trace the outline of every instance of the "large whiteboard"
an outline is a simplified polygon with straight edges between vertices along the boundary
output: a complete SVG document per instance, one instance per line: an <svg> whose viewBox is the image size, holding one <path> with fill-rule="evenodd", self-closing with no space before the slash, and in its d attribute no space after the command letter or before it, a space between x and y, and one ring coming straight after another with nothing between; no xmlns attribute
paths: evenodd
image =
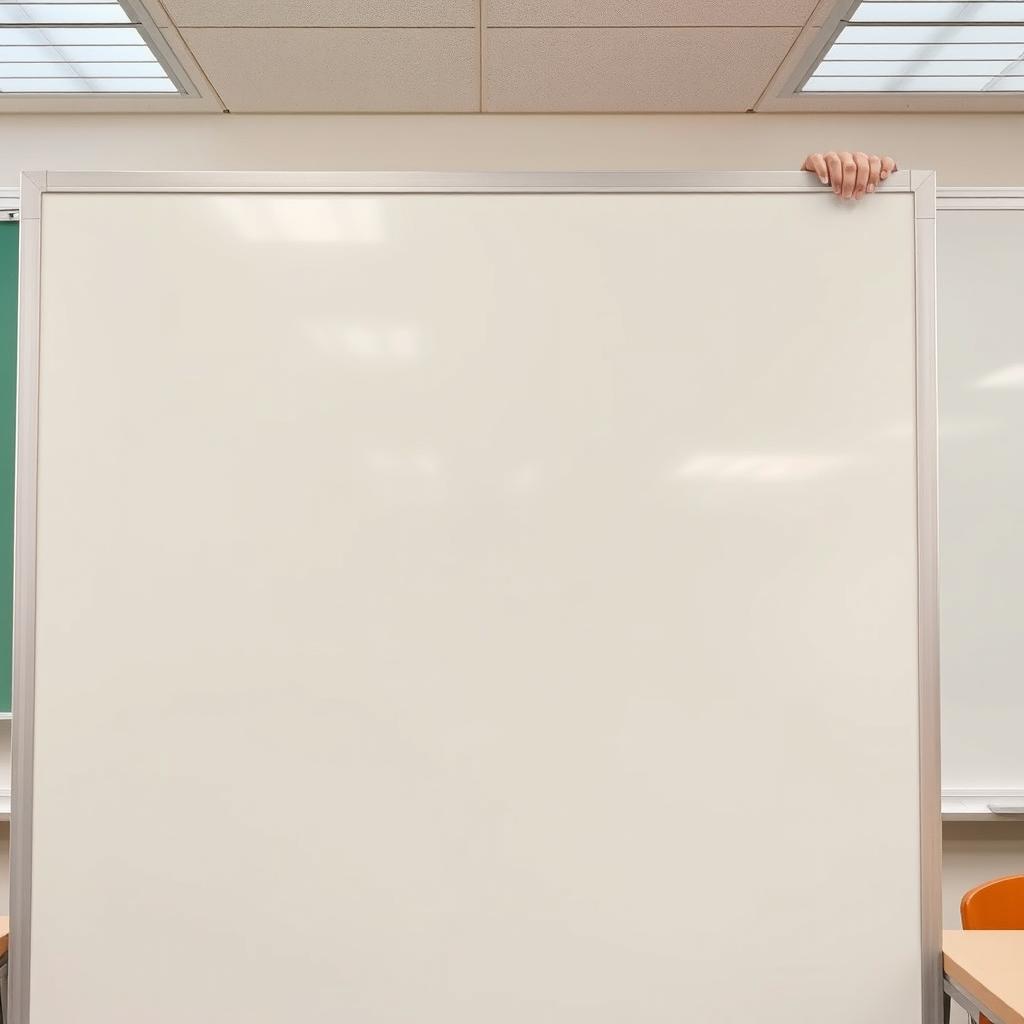
<svg viewBox="0 0 1024 1024"><path fill-rule="evenodd" d="M943 788L952 792L1024 791L1024 536L1024 341L1021 334L1021 269L1024 258L1024 192L950 190L939 213L939 413L943 736Z"/></svg>
<svg viewBox="0 0 1024 1024"><path fill-rule="evenodd" d="M41 238L33 729L17 711L22 817L15 840L15 1012L31 997L31 1024L161 1024L222 1021L386 1024L674 1024L690 1012L725 1022L780 1022L810 1011L835 1024L934 1020L938 958L934 777L921 779L935 736L919 735L918 450L929 451L928 386L928 277L929 189L902 175L863 208L849 209L802 176L697 177L636 175L560 178L542 194L545 178L465 179L504 194L339 194L252 191L253 178L184 182L51 175L33 229Z"/></svg>

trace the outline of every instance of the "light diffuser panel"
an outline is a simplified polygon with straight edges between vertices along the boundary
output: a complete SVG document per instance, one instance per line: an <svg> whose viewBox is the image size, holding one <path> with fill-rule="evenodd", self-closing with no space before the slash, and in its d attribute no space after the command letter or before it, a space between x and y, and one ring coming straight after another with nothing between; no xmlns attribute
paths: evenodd
<svg viewBox="0 0 1024 1024"><path fill-rule="evenodd" d="M1024 92L1024 0L901 0L862 0L844 23L800 90L809 93L947 92L951 93Z"/></svg>
<svg viewBox="0 0 1024 1024"><path fill-rule="evenodd" d="M985 2L957 2L921 0L911 0L903 2L882 2L878 0L863 0L851 18L851 22L891 22L895 23L936 22L969 23L1006 22L1024 20L1024 3L1019 0L989 0Z"/></svg>
<svg viewBox="0 0 1024 1024"><path fill-rule="evenodd" d="M945 76L949 77L968 76L984 76L988 78L1000 75L1007 70L1014 61L1010 60L831 60L823 61L816 70L814 77L838 77Z"/></svg>
<svg viewBox="0 0 1024 1024"><path fill-rule="evenodd" d="M179 93L179 88L139 29L140 25L118 1L88 2L77 0L65 2L13 3L0 0L0 93L39 94L126 93L130 94Z"/></svg>
<svg viewBox="0 0 1024 1024"><path fill-rule="evenodd" d="M127 45L147 45L135 27L58 26L8 27L0 26L0 45L5 46L38 45L106 45L110 46Z"/></svg>
<svg viewBox="0 0 1024 1024"><path fill-rule="evenodd" d="M31 45L11 46L0 45L0 66L28 62L44 62L59 63L65 61L123 61L136 62L153 60L153 55L148 46L144 45L96 46L89 45L77 46L35 46Z"/></svg>
<svg viewBox="0 0 1024 1024"><path fill-rule="evenodd" d="M110 63L88 62L68 62L58 63L18 62L0 66L0 84L5 79L45 78L49 79L82 78L166 78L166 74L156 61L149 62L114 62Z"/></svg>
<svg viewBox="0 0 1024 1024"><path fill-rule="evenodd" d="M874 26L851 25L844 28L836 41L842 43L943 43L947 44L968 43L1024 43L1024 23L1010 25L973 25L954 24L932 25L896 25Z"/></svg>
<svg viewBox="0 0 1024 1024"><path fill-rule="evenodd" d="M166 77L160 78L151 78L106 78L86 79L92 91L105 93L114 92L155 93L176 93L177 89L173 82Z"/></svg>
<svg viewBox="0 0 1024 1024"><path fill-rule="evenodd" d="M849 45L837 43L831 47L826 56L827 61L860 60L916 60L920 59L953 60L990 60L1013 61L1019 59L1023 47L1019 44L1008 43L994 44L929 44L923 47L919 44L855 44Z"/></svg>
<svg viewBox="0 0 1024 1024"><path fill-rule="evenodd" d="M917 76L913 77L879 76L849 77L826 77L815 75L805 85L804 90L808 92L981 92L991 80L989 76L935 77Z"/></svg>
<svg viewBox="0 0 1024 1024"><path fill-rule="evenodd" d="M119 3L25 3L21 4L0 2L0 23L10 24L108 24L129 23L130 19Z"/></svg>

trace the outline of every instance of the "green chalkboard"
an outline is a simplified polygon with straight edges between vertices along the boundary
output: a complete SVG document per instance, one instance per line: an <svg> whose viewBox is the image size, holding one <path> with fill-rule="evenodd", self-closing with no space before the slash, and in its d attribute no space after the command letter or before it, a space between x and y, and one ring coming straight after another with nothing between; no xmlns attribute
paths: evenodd
<svg viewBox="0 0 1024 1024"><path fill-rule="evenodd" d="M0 713L9 713L11 709L13 602L13 540L17 341L18 247L18 222L0 222Z"/></svg>

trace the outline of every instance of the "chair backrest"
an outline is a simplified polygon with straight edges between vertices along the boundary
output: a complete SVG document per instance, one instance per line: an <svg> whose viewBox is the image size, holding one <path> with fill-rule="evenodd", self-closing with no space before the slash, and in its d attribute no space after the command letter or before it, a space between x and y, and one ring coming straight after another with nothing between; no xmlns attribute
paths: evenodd
<svg viewBox="0 0 1024 1024"><path fill-rule="evenodd" d="M1024 875L1015 875L986 882L966 893L961 902L961 920L964 929L992 930L1024 930Z"/></svg>
<svg viewBox="0 0 1024 1024"><path fill-rule="evenodd" d="M963 928L969 930L1024 930L1024 875L1016 875L985 882L966 893L961 902L961 919ZM979 1024L992 1024L982 1014L979 1018Z"/></svg>

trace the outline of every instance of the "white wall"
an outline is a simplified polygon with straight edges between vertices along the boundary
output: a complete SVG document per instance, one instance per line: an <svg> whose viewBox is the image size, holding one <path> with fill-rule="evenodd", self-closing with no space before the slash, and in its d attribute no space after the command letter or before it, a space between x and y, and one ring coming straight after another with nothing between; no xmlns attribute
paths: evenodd
<svg viewBox="0 0 1024 1024"><path fill-rule="evenodd" d="M936 169L945 185L1024 185L1024 115L778 115L739 114L733 115L427 115L423 116L93 115L0 115L0 187L16 185L20 169L104 170L413 169L790 169L810 150L845 147L893 153L903 167ZM972 885L991 876L1024 871L1024 825L947 825L944 835L946 927L957 926L959 897ZM6 832L0 832L0 878L6 874Z"/></svg>
<svg viewBox="0 0 1024 1024"><path fill-rule="evenodd" d="M83 115L45 115L0 115L0 187L16 184L20 169L86 170L257 169L790 169L810 150L842 146L894 153L904 168L937 169L944 184L1024 184L1024 115L793 115L743 114L721 115Z"/></svg>

